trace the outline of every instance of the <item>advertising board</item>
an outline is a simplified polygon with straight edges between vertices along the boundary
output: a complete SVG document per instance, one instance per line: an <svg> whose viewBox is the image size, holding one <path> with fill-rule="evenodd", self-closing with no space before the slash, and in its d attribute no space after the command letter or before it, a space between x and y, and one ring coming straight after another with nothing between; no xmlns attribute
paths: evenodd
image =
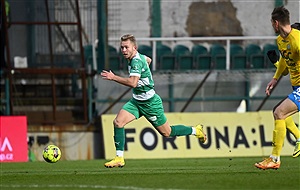
<svg viewBox="0 0 300 190"><path fill-rule="evenodd" d="M162 137L151 125L145 118L141 118L132 122L125 126L126 141L124 154L126 158L167 158L198 157L227 157L266 156L270 155L272 150L272 137L274 126L273 116L271 111L264 111L260 112L236 113L166 113L170 125L183 124L189 126L193 126L197 124L202 124L207 135L208 139L204 144L200 143L198 139L193 136L172 137L168 138ZM116 115L102 115L103 133L105 152L105 158L108 159L115 157L115 150L113 138L113 120ZM295 143L295 138L287 131L286 137L282 151L282 155L292 155ZM293 116L295 124L299 125L299 114Z"/></svg>
<svg viewBox="0 0 300 190"><path fill-rule="evenodd" d="M27 135L27 120L26 116L0 116L0 162L27 162L28 160L28 156Z"/></svg>

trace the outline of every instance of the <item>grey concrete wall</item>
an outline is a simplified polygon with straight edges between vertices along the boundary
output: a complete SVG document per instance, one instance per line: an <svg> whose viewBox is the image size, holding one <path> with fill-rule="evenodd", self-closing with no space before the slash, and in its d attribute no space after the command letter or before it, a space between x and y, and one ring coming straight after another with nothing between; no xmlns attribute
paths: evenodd
<svg viewBox="0 0 300 190"><path fill-rule="evenodd" d="M275 35L270 22L271 13L275 5L275 0L254 0L250 1L240 0L223 1L211 0L161 0L162 33L162 37L181 37L204 36L231 36L235 35L244 36L270 36ZM150 37L151 15L151 0L127 1L122 1L110 0L108 7L109 16L108 17L109 38L119 38L122 34L131 33L138 37ZM285 5L290 11L292 23L300 21L300 1L296 0L284 1ZM180 43L191 47L193 42L185 41ZM115 41L108 41L111 45L118 47L119 43ZM174 42L163 42L173 48ZM256 43L265 43L260 41L250 41ZM149 44L146 42L140 42L144 44Z"/></svg>
<svg viewBox="0 0 300 190"><path fill-rule="evenodd" d="M99 157L101 149L101 138L97 132L68 132L56 131L54 132L28 132L28 136L34 139L32 146L29 146L29 150L33 153L37 161L43 161L42 152L46 145L53 144L57 146L61 149L62 155L61 160L91 160ZM37 141L38 137L49 137L49 141L45 144L41 144ZM43 131L43 127L41 127L40 130Z"/></svg>
<svg viewBox="0 0 300 190"><path fill-rule="evenodd" d="M218 28L223 29L227 26L231 26L231 22L239 22L242 30L242 35L258 35L265 36L274 34L270 22L270 16L276 2L272 0L255 0L251 1L239 0L224 1L208 0L203 1L199 0L161 0L162 32L162 36L165 37L188 36L187 27L187 22L190 16L195 24L196 25L202 25L204 31L208 29L206 27L215 25L213 31L219 32ZM110 0L108 8L109 13L109 29L113 32L109 32L110 37L118 37L125 33L133 33L138 37L150 37L150 30L151 18L150 11L151 5L149 0L129 1L120 1ZM297 0L291 0L287 1L284 1L286 8L288 8L291 14L291 22L299 22L300 18L300 2ZM119 31L113 31L111 28L119 26ZM229 28L228 30L234 30L234 28ZM219 23L220 19L224 23ZM215 35L213 32L211 35ZM118 10L121 12L116 12Z"/></svg>

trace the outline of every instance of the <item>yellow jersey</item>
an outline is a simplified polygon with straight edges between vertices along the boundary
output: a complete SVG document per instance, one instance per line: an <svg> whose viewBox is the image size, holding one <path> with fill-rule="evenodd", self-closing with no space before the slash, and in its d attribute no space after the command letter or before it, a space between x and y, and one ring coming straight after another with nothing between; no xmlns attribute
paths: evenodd
<svg viewBox="0 0 300 190"><path fill-rule="evenodd" d="M279 35L277 38L277 44L279 51L281 55L279 62L278 67L273 78L274 78L278 79L281 75L282 73L285 69L287 67L290 74L290 81L292 86L300 86L300 31L292 28L291 32L289 34L286 38L283 38Z"/></svg>

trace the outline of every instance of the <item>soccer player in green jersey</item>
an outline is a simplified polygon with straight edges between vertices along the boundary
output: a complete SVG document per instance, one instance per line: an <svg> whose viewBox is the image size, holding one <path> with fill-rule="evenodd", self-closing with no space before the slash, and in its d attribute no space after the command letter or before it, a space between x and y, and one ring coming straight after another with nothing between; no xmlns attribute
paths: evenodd
<svg viewBox="0 0 300 190"><path fill-rule="evenodd" d="M118 83L132 88L132 97L122 108L117 115L113 122L114 130L114 139L116 151L116 157L103 165L108 168L119 167L125 166L124 155L125 133L124 126L130 122L143 116L149 121L162 136L167 137L194 135L203 143L206 141L206 135L203 131L202 125L197 125L194 127L182 125L174 125L170 126L165 115L162 101L159 95L155 93L153 77L149 67L152 59L139 53L137 43L135 37L129 33L121 37L120 45L123 56L127 59L128 63L129 77L123 77L115 75L112 71L103 70L101 73L102 79L114 81Z"/></svg>
<svg viewBox="0 0 300 190"><path fill-rule="evenodd" d="M269 158L267 158L262 161L254 164L256 167L262 169L278 169L281 163L280 158L280 154L282 149L287 127L289 126L288 130L293 130L292 133L297 135L294 136L299 139L297 139L295 149L293 155L294 159L300 155L300 148L299 129L292 125L293 122L290 116L300 111L300 31L291 27L290 23L290 19L289 12L285 7L281 6L274 9L271 15L271 20L272 26L275 32L279 34L277 38L277 45L281 55L276 71L273 77L266 87L266 94L269 95L271 91L286 68L287 68L290 74L290 80L293 90L287 97L276 105L273 110L273 115L275 122L275 127L273 131L273 141L272 139L273 148L272 153Z"/></svg>

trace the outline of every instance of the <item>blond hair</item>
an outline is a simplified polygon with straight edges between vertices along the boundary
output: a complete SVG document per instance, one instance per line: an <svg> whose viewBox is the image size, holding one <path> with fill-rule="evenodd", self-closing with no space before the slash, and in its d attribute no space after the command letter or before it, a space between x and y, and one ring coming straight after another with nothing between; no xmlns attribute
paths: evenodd
<svg viewBox="0 0 300 190"><path fill-rule="evenodd" d="M126 34L121 37L121 41L125 41L129 40L136 46L137 46L137 42L135 37L133 36L135 35L130 34Z"/></svg>

